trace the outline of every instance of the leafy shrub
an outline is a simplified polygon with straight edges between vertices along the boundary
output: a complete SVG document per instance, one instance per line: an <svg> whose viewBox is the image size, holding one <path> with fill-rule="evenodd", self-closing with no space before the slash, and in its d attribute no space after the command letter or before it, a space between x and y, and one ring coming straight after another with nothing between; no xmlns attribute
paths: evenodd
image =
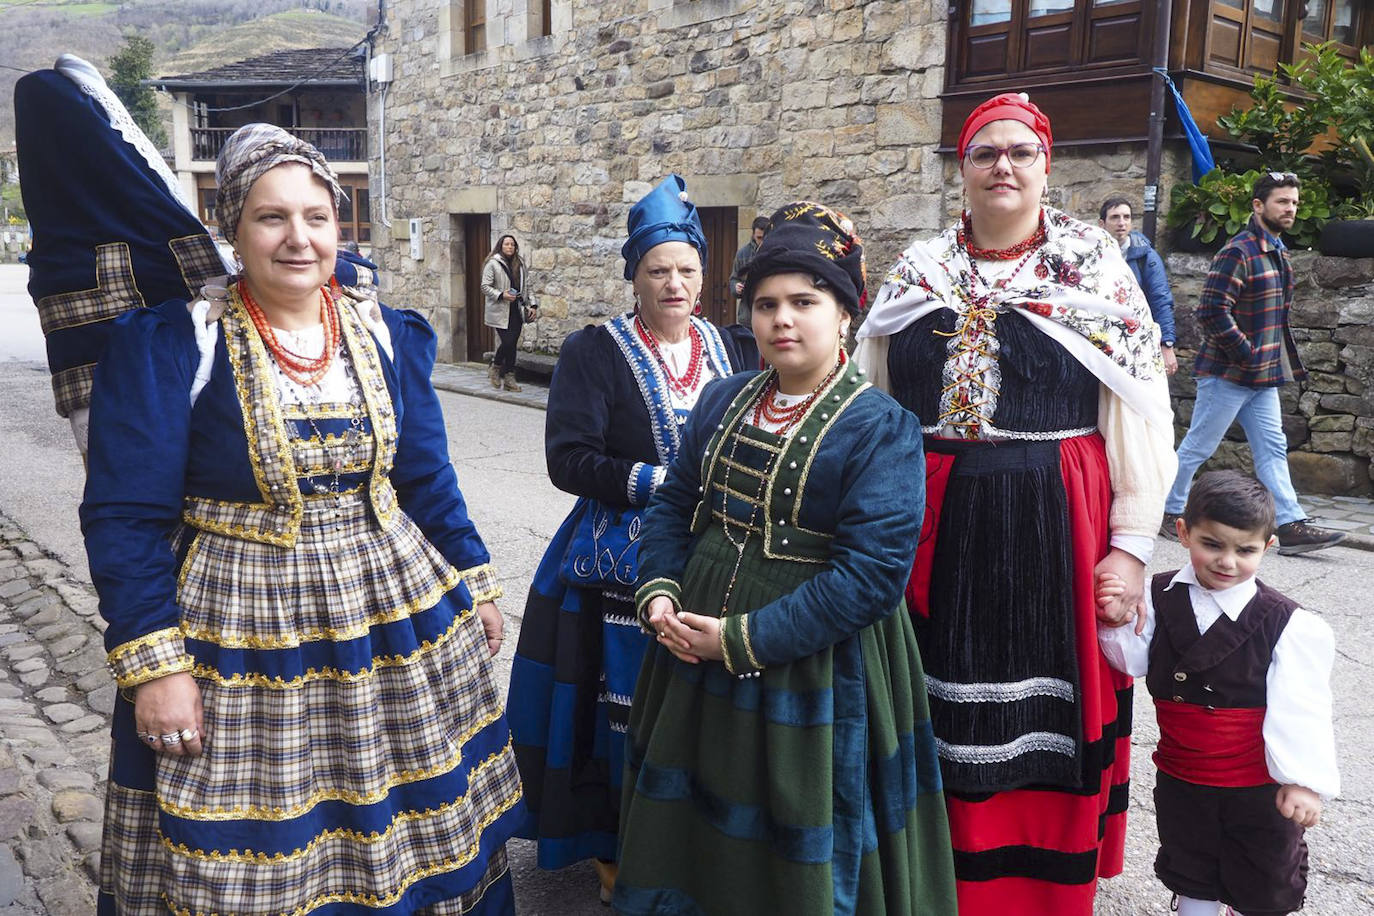
<svg viewBox="0 0 1374 916"><path fill-rule="evenodd" d="M1168 220L1170 227L1191 226L1191 235L1209 245L1219 238L1225 240L1247 226L1253 212L1251 190L1262 173L1258 170L1250 170L1243 173L1227 172L1217 167L1203 176L1198 185L1182 184L1174 186ZM1316 244L1322 226L1332 215L1331 188L1320 177L1303 180L1298 211L1293 227L1285 235L1291 245L1297 248L1311 248Z"/></svg>

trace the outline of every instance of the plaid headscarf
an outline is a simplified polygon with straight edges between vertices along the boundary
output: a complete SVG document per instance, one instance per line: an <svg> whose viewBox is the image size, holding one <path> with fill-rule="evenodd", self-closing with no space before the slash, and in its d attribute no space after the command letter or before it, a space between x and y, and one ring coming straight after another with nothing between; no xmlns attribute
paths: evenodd
<svg viewBox="0 0 1374 916"><path fill-rule="evenodd" d="M220 230L227 241L234 243L243 207L249 192L256 180L272 168L286 162L298 162L309 166L313 173L332 191L335 208L346 198L336 175L323 155L313 145L292 135L280 127L263 123L252 123L239 128L226 141L215 164L217 185L216 208Z"/></svg>

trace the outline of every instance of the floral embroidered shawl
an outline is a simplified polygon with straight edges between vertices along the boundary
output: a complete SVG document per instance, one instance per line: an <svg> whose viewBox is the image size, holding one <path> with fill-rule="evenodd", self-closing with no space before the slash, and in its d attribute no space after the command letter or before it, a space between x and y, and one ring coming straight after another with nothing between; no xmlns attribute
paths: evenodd
<svg viewBox="0 0 1374 916"><path fill-rule="evenodd" d="M855 359L879 381L886 377L885 365L886 347L875 347L876 339L896 334L919 318L941 307L963 312L980 305L1000 311L1019 308L1040 331L1053 338L1128 405L1153 425L1170 429L1172 413L1168 398L1159 398L1157 385L1164 372L1158 334L1146 301L1120 251L1119 245L1104 231L1048 207L1043 212L1047 240L1003 287L978 282L956 225L933 239L911 244L888 274L872 309L857 334L860 342Z"/></svg>

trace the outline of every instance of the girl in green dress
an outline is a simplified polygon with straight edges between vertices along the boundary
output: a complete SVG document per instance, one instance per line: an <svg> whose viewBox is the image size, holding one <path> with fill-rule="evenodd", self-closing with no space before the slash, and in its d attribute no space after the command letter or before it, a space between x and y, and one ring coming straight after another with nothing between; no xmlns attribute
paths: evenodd
<svg viewBox="0 0 1374 916"><path fill-rule="evenodd" d="M641 670L630 716L616 911L625 914L953 914L955 897L949 836L918 650L901 594L912 564L923 513L923 464L919 421L867 382L847 358L842 343L865 298L862 247L847 218L816 203L798 202L776 212L744 287L761 353L772 368L718 380L706 389L685 430L682 449L646 512L636 604L641 622L658 640Z"/></svg>

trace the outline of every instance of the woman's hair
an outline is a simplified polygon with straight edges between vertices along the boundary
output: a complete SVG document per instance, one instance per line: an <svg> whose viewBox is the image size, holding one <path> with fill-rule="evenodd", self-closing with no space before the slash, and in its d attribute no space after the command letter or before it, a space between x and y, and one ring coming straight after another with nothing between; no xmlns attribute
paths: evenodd
<svg viewBox="0 0 1374 916"><path fill-rule="evenodd" d="M1273 497L1269 490L1257 479L1233 470L1221 470L1201 474L1192 485L1183 515L1185 524L1190 527L1201 521L1209 520L1244 531L1262 531L1265 540L1274 533L1276 525L1276 512Z"/></svg>
<svg viewBox="0 0 1374 916"><path fill-rule="evenodd" d="M518 267L523 264L520 257L518 241L513 234L505 233L498 238L488 258L499 256L505 258L501 250L504 240L508 238L511 239L515 246L515 252L509 262L513 266ZM515 278L513 275L512 279L514 282Z"/></svg>

